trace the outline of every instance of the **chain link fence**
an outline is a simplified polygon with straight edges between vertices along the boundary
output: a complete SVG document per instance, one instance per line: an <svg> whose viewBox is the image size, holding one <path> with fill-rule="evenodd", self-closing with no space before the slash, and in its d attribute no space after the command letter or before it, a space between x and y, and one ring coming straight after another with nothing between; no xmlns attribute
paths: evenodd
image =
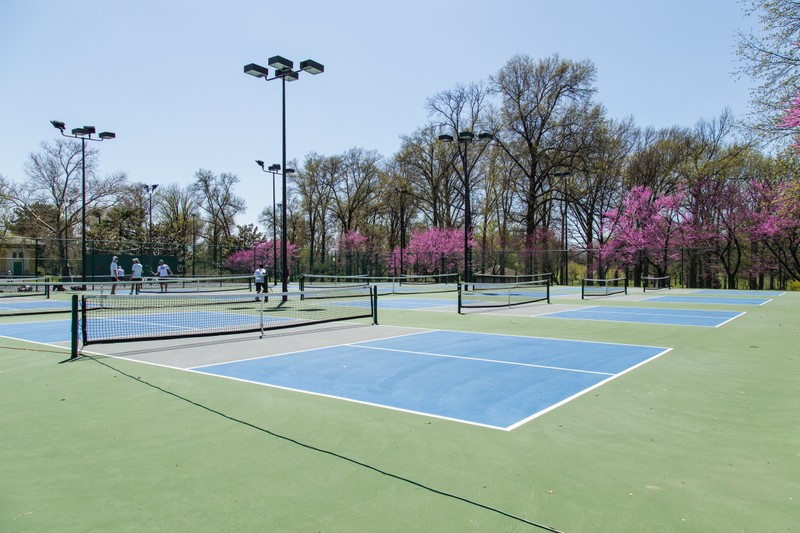
<svg viewBox="0 0 800 533"><path fill-rule="evenodd" d="M734 276L727 274L713 251L702 249L686 249L672 250L669 256L674 258L658 271L644 261L627 265L616 263L603 259L596 249L502 251L476 249L471 251L472 272L499 275L519 275L551 273L553 282L562 285L580 285L582 278L607 278L628 277L632 286L641 286L642 277L669 275L673 287L756 289L785 290L791 281L777 264L769 262L744 262ZM87 241L86 274L89 280L103 280L109 276L108 269L112 256L118 256L120 265L128 272L133 257L140 259L146 275L154 272L159 259L164 259L175 275L189 277L249 273L264 259L253 250L252 270L248 265L239 267L246 272L234 271L226 265L226 258L235 251L225 247L215 247L206 242L195 244L149 243L121 241ZM314 254L313 262L309 250L299 250L289 261L290 281L295 281L303 274L389 276L458 273L464 276L464 252L399 253L381 251ZM6 238L0 239L0 272L6 277L19 278L41 276L80 279L83 269L80 239ZM266 270L276 279L281 270L278 256L278 264Z"/></svg>

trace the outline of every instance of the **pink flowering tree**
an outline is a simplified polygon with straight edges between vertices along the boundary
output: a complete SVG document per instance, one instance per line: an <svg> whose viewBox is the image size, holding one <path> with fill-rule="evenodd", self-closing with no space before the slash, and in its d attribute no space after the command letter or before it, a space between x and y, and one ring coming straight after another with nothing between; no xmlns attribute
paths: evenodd
<svg viewBox="0 0 800 533"><path fill-rule="evenodd" d="M259 242L253 247L237 251L230 255L225 259L224 266L232 272L237 274L252 273L258 265L263 264L265 269L269 272L273 272L274 265L273 258L273 240ZM292 263L297 255L297 245L288 242L287 247L287 255L289 260L290 272ZM281 241L275 241L275 248L277 252L278 269L280 267Z"/></svg>
<svg viewBox="0 0 800 533"><path fill-rule="evenodd" d="M368 238L356 230L351 230L341 235L339 241L339 251L342 253L366 252L368 248Z"/></svg>
<svg viewBox="0 0 800 533"><path fill-rule="evenodd" d="M344 261L346 274L359 274L368 273L369 267L369 259L366 255L370 248L370 243L368 238L357 230L350 230L340 235L338 246L338 252L340 256Z"/></svg>
<svg viewBox="0 0 800 533"><path fill-rule="evenodd" d="M452 228L430 228L425 230L412 232L409 242L406 248L405 265L410 265L415 273L422 274L447 273L452 272L463 267L464 239L464 229ZM470 245L473 249L477 244L470 234ZM399 249L394 252L399 254Z"/></svg>
<svg viewBox="0 0 800 533"><path fill-rule="evenodd" d="M682 191L671 195L655 196L649 187L637 186L630 191L623 201L621 208L609 211L604 215L611 227L610 236L600 249L601 260L606 262L615 261L627 267L633 267L637 272L646 265L653 266L656 276L665 276L670 262L677 260L680 256L679 247L684 244L687 215L682 205L684 195Z"/></svg>
<svg viewBox="0 0 800 533"><path fill-rule="evenodd" d="M766 247L781 267L796 280L800 281L800 182L796 180L772 184L759 182L754 184L753 189L754 200L752 234L753 239Z"/></svg>
<svg viewBox="0 0 800 533"><path fill-rule="evenodd" d="M783 115L779 124L781 128L793 130L794 134L794 141L791 146L796 152L800 152L800 91L791 102L789 107Z"/></svg>

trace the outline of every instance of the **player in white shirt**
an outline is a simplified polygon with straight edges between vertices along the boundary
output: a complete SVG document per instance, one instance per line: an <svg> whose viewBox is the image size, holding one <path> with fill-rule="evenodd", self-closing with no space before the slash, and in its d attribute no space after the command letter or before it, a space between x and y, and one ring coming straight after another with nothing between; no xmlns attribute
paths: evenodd
<svg viewBox="0 0 800 533"><path fill-rule="evenodd" d="M140 293L142 278L142 266L138 259L139 258L134 258L132 263L131 272L131 278L132 284L130 294L138 294Z"/></svg>
<svg viewBox="0 0 800 533"><path fill-rule="evenodd" d="M167 278L173 274L169 266L165 264L163 260L159 260L159 264L157 268L157 273L159 278L160 286L160 292L168 292Z"/></svg>
<svg viewBox="0 0 800 533"><path fill-rule="evenodd" d="M119 266L117 262L118 258L117 256L113 256L112 261L110 265L110 275L112 283L111 294L116 294L116 283L119 279L118 272Z"/></svg>

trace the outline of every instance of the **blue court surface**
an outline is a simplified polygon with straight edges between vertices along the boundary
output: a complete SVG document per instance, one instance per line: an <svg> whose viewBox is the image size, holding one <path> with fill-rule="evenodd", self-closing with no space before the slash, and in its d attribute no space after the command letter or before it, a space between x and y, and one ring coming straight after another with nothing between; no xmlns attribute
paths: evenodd
<svg viewBox="0 0 800 533"><path fill-rule="evenodd" d="M499 429L510 430L578 396L667 352L668 348L446 331L432 331L382 339L193 368L197 372L405 411Z"/></svg>
<svg viewBox="0 0 800 533"><path fill-rule="evenodd" d="M779 291L759 290L745 290L723 289L703 289L691 292L694 295L714 295L718 296L721 295L738 297L736 296L755 297L775 297L780 296L785 293Z"/></svg>
<svg viewBox="0 0 800 533"><path fill-rule="evenodd" d="M639 308L607 306L594 306L584 308L539 315L536 317L623 322L669 325L706 327L718 327L744 314L739 312L698 310L650 308Z"/></svg>
<svg viewBox="0 0 800 533"><path fill-rule="evenodd" d="M71 320L59 320L53 321L30 322L7 324L0 324L0 336L7 337L35 342L49 343L69 341L71 336L70 328Z"/></svg>
<svg viewBox="0 0 800 533"><path fill-rule="evenodd" d="M717 297L695 296L675 296L663 296L648 298L641 301L646 301L670 303L683 303L706 304L731 305L742 305L757 306L764 305L772 299L756 298Z"/></svg>
<svg viewBox="0 0 800 533"><path fill-rule="evenodd" d="M62 310L69 313L71 306L71 301L67 300L62 300L39 298L30 297L32 298L16 298L0 299L0 313L5 312L20 312L40 310Z"/></svg>
<svg viewBox="0 0 800 533"><path fill-rule="evenodd" d="M403 310L416 309L422 309L434 307L453 306L457 305L455 294L451 300L442 299L407 298L389 297L378 297L378 309L399 309ZM370 307L370 301L355 301L351 302L332 303L331 305L340 305L354 307Z"/></svg>

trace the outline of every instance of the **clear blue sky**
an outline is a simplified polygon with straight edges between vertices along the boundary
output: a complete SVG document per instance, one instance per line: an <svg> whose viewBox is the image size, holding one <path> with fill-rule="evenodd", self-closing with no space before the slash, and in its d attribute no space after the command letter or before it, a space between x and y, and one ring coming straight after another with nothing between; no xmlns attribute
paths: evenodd
<svg viewBox="0 0 800 533"><path fill-rule="evenodd" d="M358 146L391 157L400 147L400 135L409 134L426 122L425 100L440 91L487 79L517 53L541 59L555 53L566 59L590 59L598 69L597 98L614 118L632 116L641 127L693 126L701 118L711 119L729 106L738 117L748 112L749 80L736 80L735 31L756 25L734 0L458 0L349 1L139 0L133 1L1 0L0 9L0 174L17 181L24 180L23 163L41 142L59 137L48 121L63 120L69 128L87 125L116 132L118 139L98 144L102 174L125 170L132 182L190 184L197 169L235 173L241 180L236 192L246 198L248 210L237 223L255 223L261 208L272 203L270 175L261 173L254 161L281 162L281 88L279 82L265 82L243 74L243 65L253 62L266 66L268 58L278 54L296 61L311 58L326 65L324 75L301 74L300 81L287 85L288 157L301 160L311 151L330 156Z"/></svg>

